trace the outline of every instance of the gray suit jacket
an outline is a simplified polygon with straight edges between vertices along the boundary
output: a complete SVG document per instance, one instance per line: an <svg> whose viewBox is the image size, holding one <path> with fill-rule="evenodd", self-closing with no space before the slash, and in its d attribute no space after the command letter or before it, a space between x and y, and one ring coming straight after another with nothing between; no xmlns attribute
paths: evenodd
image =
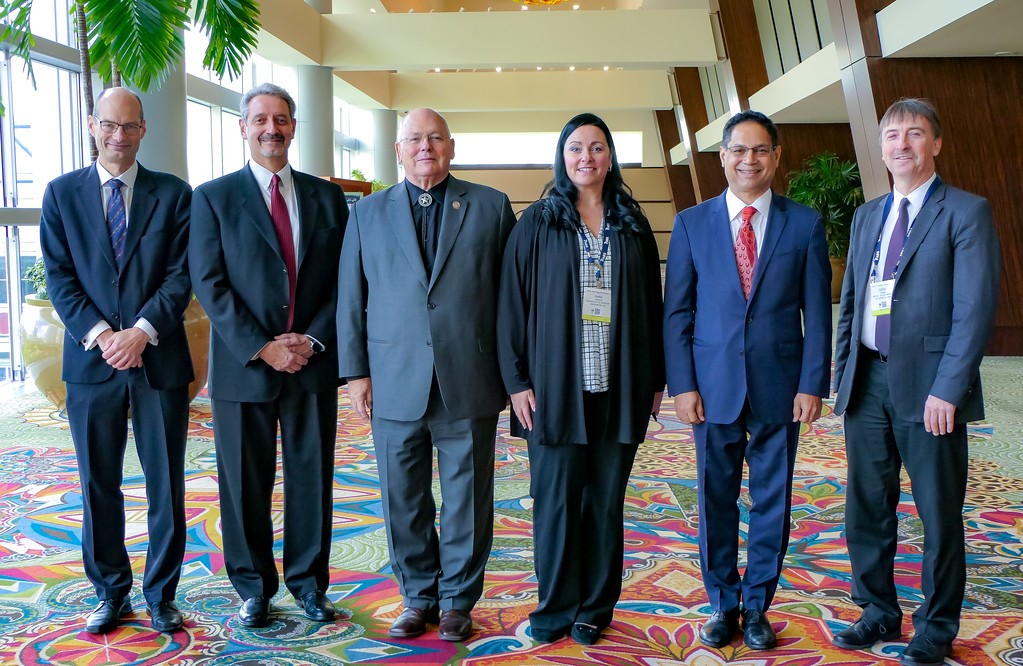
<svg viewBox="0 0 1023 666"><path fill-rule="evenodd" d="M903 419L922 423L924 404L929 394L956 405L956 422L979 420L985 416L978 368L993 327L999 289L1000 251L987 199L941 183L926 201L914 223L904 251L893 295L888 379L895 412ZM837 330L834 382L837 393L835 412L844 413L855 390L856 372L863 318L869 308L868 287L875 245L881 231L885 196L862 205L855 213Z"/></svg>
<svg viewBox="0 0 1023 666"><path fill-rule="evenodd" d="M350 219L341 253L337 318L340 378L371 377L375 415L391 420L412 421L425 415L434 374L446 406L454 418L476 418L497 413L506 406L506 397L496 357L496 308L503 250L515 219L506 194L449 176L437 256L432 276L428 280L417 241L406 188L403 182L356 202Z"/></svg>

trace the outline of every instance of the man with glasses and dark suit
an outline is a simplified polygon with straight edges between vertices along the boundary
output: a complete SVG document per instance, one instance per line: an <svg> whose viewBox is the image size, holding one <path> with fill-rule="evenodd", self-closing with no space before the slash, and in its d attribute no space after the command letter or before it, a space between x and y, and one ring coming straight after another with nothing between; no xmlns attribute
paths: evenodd
<svg viewBox="0 0 1023 666"><path fill-rule="evenodd" d="M187 263L190 187L176 176L148 170L135 160L147 128L140 99L125 88L110 88L99 94L87 123L100 155L95 165L62 176L49 184L44 195L40 236L49 296L68 333L63 346L63 377L67 387L67 412L78 463L83 505L82 545L84 569L101 602L85 621L89 633L110 633L131 610L132 567L125 545L125 511L121 488L129 409L137 451L145 476L149 543L142 588L153 628L164 633L181 629L183 619L174 601L185 548L184 463L188 409L187 387L194 377L182 317L191 295Z"/></svg>

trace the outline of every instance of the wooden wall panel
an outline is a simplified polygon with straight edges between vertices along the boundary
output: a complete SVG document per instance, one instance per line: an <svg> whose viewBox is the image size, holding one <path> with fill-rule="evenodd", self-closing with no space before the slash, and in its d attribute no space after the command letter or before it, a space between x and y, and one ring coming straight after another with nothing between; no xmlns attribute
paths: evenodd
<svg viewBox="0 0 1023 666"><path fill-rule="evenodd" d="M691 149L697 146L695 132L708 124L713 119L708 118L697 68L675 68L673 74L687 129L686 145ZM693 185L694 196L697 203L720 194L725 189L726 184L718 153L704 153L696 151L689 154L690 162L689 167Z"/></svg>
<svg viewBox="0 0 1023 666"><path fill-rule="evenodd" d="M668 180L672 203L676 210L681 210L692 206L697 203L692 177L687 165L677 166L671 163L670 149L682 142L679 132L677 119L674 110L655 110L655 114L660 143L664 158L665 170Z"/></svg>
<svg viewBox="0 0 1023 666"><path fill-rule="evenodd" d="M789 173L802 167L803 160L810 156L826 150L833 152L841 159L855 161L856 157L852 136L848 123L839 124L778 124L779 142L782 147L782 153L779 166L772 185L776 192L782 193L786 192Z"/></svg>
<svg viewBox="0 0 1023 666"><path fill-rule="evenodd" d="M749 96L764 88L769 82L754 5L750 0L719 0L721 25L726 53L735 83L739 104L742 109L749 109Z"/></svg>
<svg viewBox="0 0 1023 666"><path fill-rule="evenodd" d="M1023 199L1020 195L1023 166L1023 121L1017 111L1023 95L1023 57L993 58L867 59L878 118L891 102L902 96L925 96L935 104L942 120L943 144L937 163L938 172L947 183L984 196L991 201L995 224L1002 247L1003 269L996 333L987 353L1023 355Z"/></svg>

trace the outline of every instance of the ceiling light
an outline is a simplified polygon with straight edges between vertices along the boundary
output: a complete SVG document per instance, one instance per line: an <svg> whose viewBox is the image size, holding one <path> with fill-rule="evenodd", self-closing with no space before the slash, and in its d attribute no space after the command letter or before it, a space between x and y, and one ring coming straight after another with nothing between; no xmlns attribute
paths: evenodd
<svg viewBox="0 0 1023 666"><path fill-rule="evenodd" d="M604 71L609 71L609 66L606 66L606 64L603 68Z"/></svg>
<svg viewBox="0 0 1023 666"><path fill-rule="evenodd" d="M502 71L502 67L501 66L497 66L495 69L495 71L499 73Z"/></svg>
<svg viewBox="0 0 1023 666"><path fill-rule="evenodd" d="M570 66L569 69L569 71L575 71L575 66Z"/></svg>
<svg viewBox="0 0 1023 666"><path fill-rule="evenodd" d="M438 67L435 67L434 70L435 73L438 73L442 70Z"/></svg>
<svg viewBox="0 0 1023 666"><path fill-rule="evenodd" d="M541 71L542 69L542 67L541 66L537 66L536 69L537 71Z"/></svg>

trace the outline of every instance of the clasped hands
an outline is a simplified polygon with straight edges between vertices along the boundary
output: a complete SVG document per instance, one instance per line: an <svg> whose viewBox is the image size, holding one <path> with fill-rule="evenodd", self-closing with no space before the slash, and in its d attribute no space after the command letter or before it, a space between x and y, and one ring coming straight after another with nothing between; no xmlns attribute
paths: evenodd
<svg viewBox="0 0 1023 666"><path fill-rule="evenodd" d="M304 334L296 333L286 333L277 336L260 350L258 357L276 370L282 372L295 373L304 367L314 352L312 340Z"/></svg>
<svg viewBox="0 0 1023 666"><path fill-rule="evenodd" d="M109 365L117 370L124 370L136 367L142 367L142 353L150 340L149 335L140 328L134 327L119 331L109 329L105 330L96 338L97 344L102 352L102 357Z"/></svg>

